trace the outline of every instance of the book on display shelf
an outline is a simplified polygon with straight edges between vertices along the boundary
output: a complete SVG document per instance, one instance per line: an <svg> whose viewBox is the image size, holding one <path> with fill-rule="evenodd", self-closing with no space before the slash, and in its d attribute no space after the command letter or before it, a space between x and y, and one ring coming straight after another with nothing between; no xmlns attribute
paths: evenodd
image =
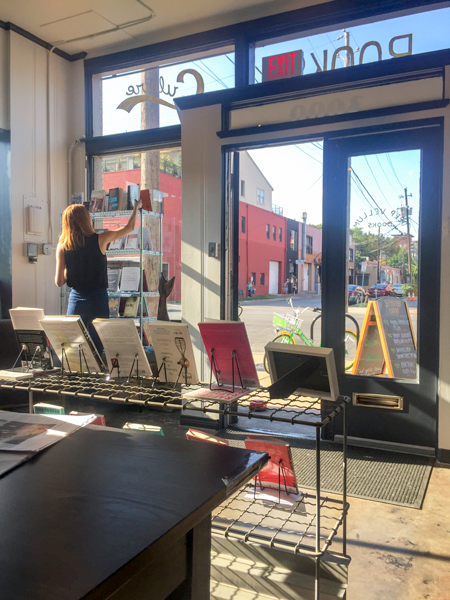
<svg viewBox="0 0 450 600"><path fill-rule="evenodd" d="M156 321L148 323L148 327L155 354L156 361L159 371L159 378L161 382L169 382L174 383L178 382L188 384L198 384L199 380L196 368L191 338L187 324L167 321Z"/></svg>
<svg viewBox="0 0 450 600"><path fill-rule="evenodd" d="M127 235L124 236L115 240L109 243L108 250L123 250L125 247Z"/></svg>
<svg viewBox="0 0 450 600"><path fill-rule="evenodd" d="M142 189L144 190L140 190L140 199L142 203L142 208L147 211L151 212L152 211L152 207L150 194L150 190L146 189Z"/></svg>
<svg viewBox="0 0 450 600"><path fill-rule="evenodd" d="M119 313L120 303L121 298L120 297L116 297L114 298L110 298L108 299L109 309L109 313L110 317L119 317Z"/></svg>
<svg viewBox="0 0 450 600"><path fill-rule="evenodd" d="M130 296L130 297L126 299L125 308L123 316L125 317L129 317L136 318L139 310L139 306L140 302L139 296Z"/></svg>
<svg viewBox="0 0 450 600"><path fill-rule="evenodd" d="M131 249L140 250L140 227L136 227L130 234L128 234L125 246L126 249ZM147 226L143 226L143 232L142 230L143 240L143 250L153 250L153 247L149 227Z"/></svg>
<svg viewBox="0 0 450 600"><path fill-rule="evenodd" d="M266 466L262 469L254 479L260 482L261 486L273 489L285 491L294 494L298 494L298 487L292 459L291 449L289 443L269 436L248 436L245 441L245 448L249 450L268 453L269 455L269 461Z"/></svg>
<svg viewBox="0 0 450 600"><path fill-rule="evenodd" d="M108 289L107 287L108 292L118 292L119 288L120 277L121 273L121 269L108 268L107 272L108 284Z"/></svg>
<svg viewBox="0 0 450 600"><path fill-rule="evenodd" d="M78 193L73 193L71 197L71 204L84 204L84 192L76 192Z"/></svg>
<svg viewBox="0 0 450 600"><path fill-rule="evenodd" d="M249 389L245 389L235 386L234 391L231 386L220 386L214 385L211 387L204 387L184 393L183 396L188 399L199 400L209 400L219 402L225 402L230 403L249 393Z"/></svg>
<svg viewBox="0 0 450 600"><path fill-rule="evenodd" d="M110 212L119 211L123 209L123 192L122 188L111 188L109 191L109 197L107 211Z"/></svg>
<svg viewBox="0 0 450 600"><path fill-rule="evenodd" d="M140 188L139 184L129 184L127 187L127 210L133 210L135 203L139 201L139 194Z"/></svg>
<svg viewBox="0 0 450 600"><path fill-rule="evenodd" d="M212 321L199 323L199 328L205 348L207 352L213 372L218 384L240 386L246 388L254 388L259 387L259 380L244 322L210 320Z"/></svg>
<svg viewBox="0 0 450 600"><path fill-rule="evenodd" d="M127 291L134 292L139 290L140 276L140 267L123 267L120 281L119 290L122 291Z"/></svg>
<svg viewBox="0 0 450 600"><path fill-rule="evenodd" d="M105 207L105 202L106 194L105 190L94 190L91 194L90 202L89 207L89 212L94 213L103 212Z"/></svg>
<svg viewBox="0 0 450 600"><path fill-rule="evenodd" d="M45 332L50 342L64 369L75 372L95 372L102 371L104 367L103 362L81 318L75 315L65 316L46 316L41 322Z"/></svg>
<svg viewBox="0 0 450 600"><path fill-rule="evenodd" d="M134 320L128 319L94 319L93 324L99 336L104 348L108 369L112 377L125 377L133 372L133 374L138 370L140 375L152 376L152 371L139 336Z"/></svg>

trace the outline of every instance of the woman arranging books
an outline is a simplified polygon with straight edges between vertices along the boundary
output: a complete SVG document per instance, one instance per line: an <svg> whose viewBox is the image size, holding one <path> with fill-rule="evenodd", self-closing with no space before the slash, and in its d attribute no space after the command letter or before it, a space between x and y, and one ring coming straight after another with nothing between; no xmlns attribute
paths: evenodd
<svg viewBox="0 0 450 600"><path fill-rule="evenodd" d="M96 318L109 318L108 296L107 261L105 254L108 244L132 232L135 227L137 212L143 204L139 201L135 203L132 213L126 225L115 230L106 230L98 235L94 230L89 212L82 204L74 204L67 207L62 216L62 231L56 251L56 263L55 284L60 288L65 282L71 288L67 312L68 315L79 315L83 321L97 347L101 352L101 345L91 321Z"/></svg>

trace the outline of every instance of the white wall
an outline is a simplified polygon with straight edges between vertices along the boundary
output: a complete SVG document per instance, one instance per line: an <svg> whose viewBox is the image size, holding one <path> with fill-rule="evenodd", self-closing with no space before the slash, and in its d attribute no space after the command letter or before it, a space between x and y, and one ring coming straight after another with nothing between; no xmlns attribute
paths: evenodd
<svg viewBox="0 0 450 600"><path fill-rule="evenodd" d="M182 134L183 175L182 184L182 243L181 247L182 265L181 291L183 300L183 319L190 327L197 367L201 380L209 380L209 365L202 354L203 344L198 331L198 323L208 318L220 319L220 259L207 256L208 242L220 242L221 228L221 145L216 133L221 127L221 106L214 106L183 111L181 120Z"/></svg>
<svg viewBox="0 0 450 600"><path fill-rule="evenodd" d="M13 306L30 306L43 307L47 314L58 314L60 305L59 290L54 284L55 250L60 230L60 215L67 204L68 191L67 168L68 151L71 143L84 134L84 90L82 61L70 63L54 54L50 55L50 118L51 182L50 208L52 232L49 232L47 166L47 61L48 51L15 33L9 31L9 91L11 139L11 178ZM40 243L38 262L32 265L23 254L24 230L24 195L44 200L44 242L52 243L53 249L51 256L43 256Z"/></svg>

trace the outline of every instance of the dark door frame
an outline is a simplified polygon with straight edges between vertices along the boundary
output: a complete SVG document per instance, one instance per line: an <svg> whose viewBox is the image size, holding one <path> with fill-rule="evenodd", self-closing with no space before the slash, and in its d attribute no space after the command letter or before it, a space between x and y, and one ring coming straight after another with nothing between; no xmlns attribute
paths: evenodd
<svg viewBox="0 0 450 600"><path fill-rule="evenodd" d="M352 407L349 413L349 436L438 449L439 314L442 188L443 158L443 117L338 132L324 136L324 166L322 297L323 318L322 331L322 346L335 348L335 353L341 394L351 396L354 392L401 395L404 399L403 411L393 411L374 408ZM418 345L419 383L392 379L345 375L343 338L346 302L346 261L348 226L348 177L349 157L353 156L406 150L421 149L421 188L419 244ZM325 430L325 437L331 438L341 430L337 422L336 430Z"/></svg>

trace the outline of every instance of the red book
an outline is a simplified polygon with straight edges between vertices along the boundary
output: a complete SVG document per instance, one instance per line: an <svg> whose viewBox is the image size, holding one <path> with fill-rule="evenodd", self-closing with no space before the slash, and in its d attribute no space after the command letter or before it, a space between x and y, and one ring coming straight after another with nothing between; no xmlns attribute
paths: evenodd
<svg viewBox="0 0 450 600"><path fill-rule="evenodd" d="M219 384L228 385L233 385L233 355L238 363L239 371L234 365L234 386L241 386L239 372L242 379L243 386L252 388L259 387L259 381L244 322L230 321L211 321L209 322L199 323L199 328L211 365L213 365L212 355L214 358L214 368L213 372Z"/></svg>
<svg viewBox="0 0 450 600"><path fill-rule="evenodd" d="M253 438L249 436L245 441L245 448L254 451L265 452L269 454L269 461L265 467L261 470L256 478L257 483L260 480L262 487L278 490L281 484L281 491L286 491L294 494L298 494L298 487L292 460L290 445L286 442L274 438L261 436ZM280 465L282 470L280 479Z"/></svg>
<svg viewBox="0 0 450 600"><path fill-rule="evenodd" d="M186 438L189 440L199 441L213 443L221 445L229 446L228 440L220 438L211 434L198 430L190 429L186 433Z"/></svg>
<svg viewBox="0 0 450 600"><path fill-rule="evenodd" d="M147 211L152 211L152 207L150 195L150 191L147 189L142 189L144 190L140 190L140 199L142 202L142 208Z"/></svg>

